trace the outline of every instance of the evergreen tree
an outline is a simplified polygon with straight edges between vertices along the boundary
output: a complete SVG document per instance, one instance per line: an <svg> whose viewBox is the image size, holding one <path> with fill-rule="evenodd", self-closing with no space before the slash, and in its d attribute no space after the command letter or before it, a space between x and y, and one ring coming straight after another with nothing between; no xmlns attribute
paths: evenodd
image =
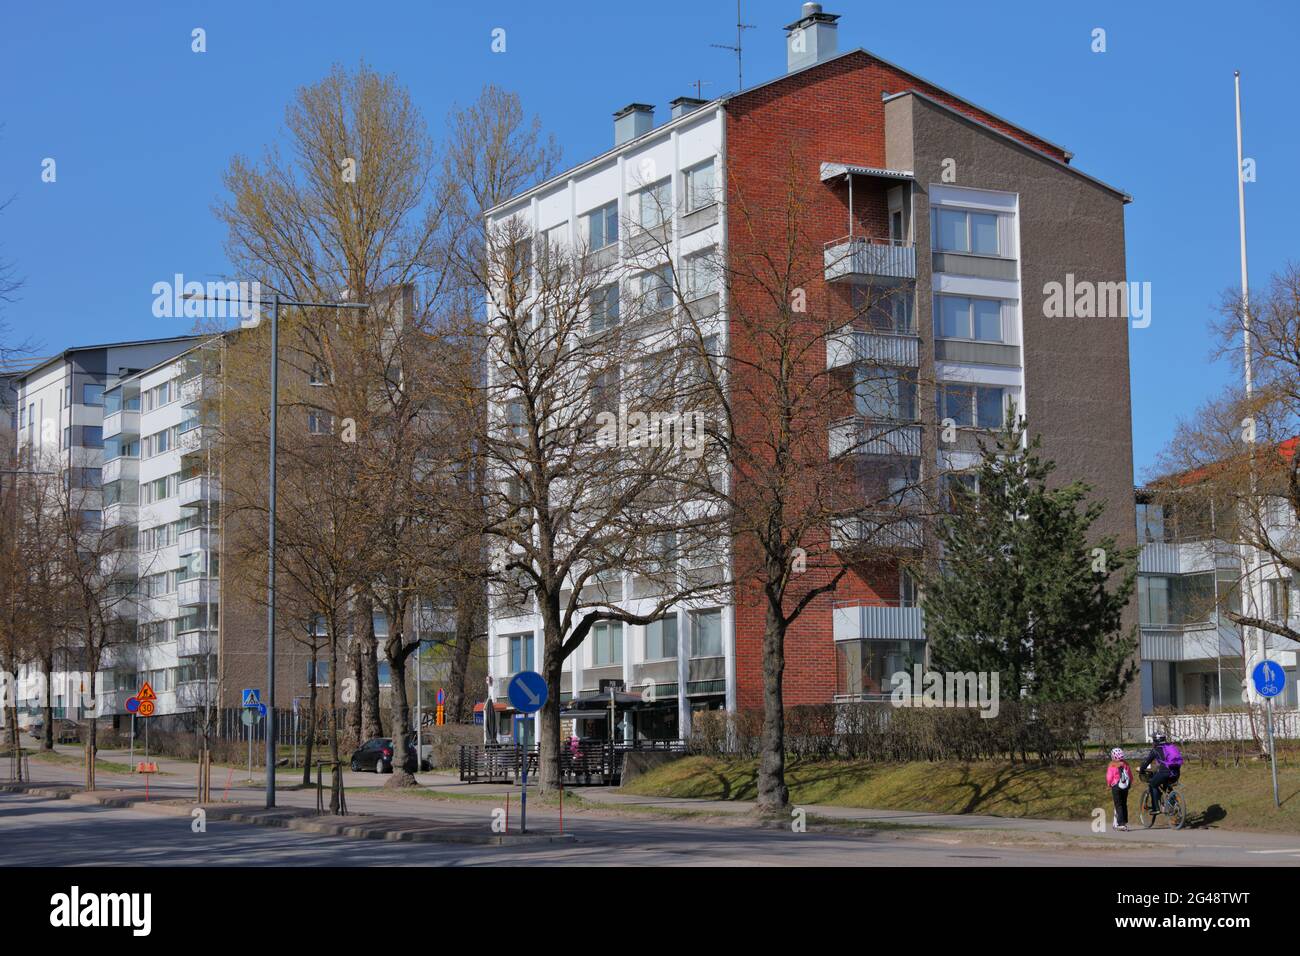
<svg viewBox="0 0 1300 956"><path fill-rule="evenodd" d="M1135 629L1124 634L1121 617L1136 585L1136 549L1119 551L1112 536L1089 543L1089 529L1104 510L1104 503L1086 501L1090 488L1080 481L1056 488L1047 484L1056 463L1041 458L1039 438L1024 442L1025 427L1012 412L993 446L983 448L973 485L954 481L949 487L950 511L939 520L942 560L937 574L922 574L923 605L933 667L938 670L998 672L1001 698L1098 703L1119 697L1134 677Z"/></svg>

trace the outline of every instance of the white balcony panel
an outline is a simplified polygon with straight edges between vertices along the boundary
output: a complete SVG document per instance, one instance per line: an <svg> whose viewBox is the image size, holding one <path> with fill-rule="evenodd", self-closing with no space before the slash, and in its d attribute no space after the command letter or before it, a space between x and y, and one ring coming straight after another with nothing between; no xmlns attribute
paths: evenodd
<svg viewBox="0 0 1300 956"><path fill-rule="evenodd" d="M907 242L861 237L847 237L826 244L824 251L825 278L829 281L844 279L862 281L874 280L886 285L899 284L916 278L916 258L914 246Z"/></svg>
<svg viewBox="0 0 1300 956"><path fill-rule="evenodd" d="M177 598L179 606L195 606L217 603L218 597L215 580L208 578L196 578L179 582L177 586Z"/></svg>
<svg viewBox="0 0 1300 956"><path fill-rule="evenodd" d="M916 335L866 331L855 329L847 329L836 333L827 340L827 369L834 368L858 362L867 362L879 366L893 366L914 368L919 366L919 339Z"/></svg>
<svg viewBox="0 0 1300 956"><path fill-rule="evenodd" d="M879 456L919 457L921 453L921 426L897 422L884 422L852 417L834 422L829 426L828 444L830 457L836 457L846 454L857 454Z"/></svg>
<svg viewBox="0 0 1300 956"><path fill-rule="evenodd" d="M896 640L925 640L921 607L875 606L836 607L833 612L833 632L835 641L863 639Z"/></svg>
<svg viewBox="0 0 1300 956"><path fill-rule="evenodd" d="M202 502L215 500L218 493L215 480L207 477L196 477L180 483L178 498L180 506L192 506Z"/></svg>

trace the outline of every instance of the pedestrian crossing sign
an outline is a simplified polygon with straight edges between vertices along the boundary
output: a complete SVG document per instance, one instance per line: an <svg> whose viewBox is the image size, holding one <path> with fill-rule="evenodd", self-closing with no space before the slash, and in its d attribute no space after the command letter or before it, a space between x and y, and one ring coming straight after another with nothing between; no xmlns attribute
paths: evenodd
<svg viewBox="0 0 1300 956"><path fill-rule="evenodd" d="M260 689L254 688L245 688L242 693L242 707L259 707L261 703L260 698Z"/></svg>

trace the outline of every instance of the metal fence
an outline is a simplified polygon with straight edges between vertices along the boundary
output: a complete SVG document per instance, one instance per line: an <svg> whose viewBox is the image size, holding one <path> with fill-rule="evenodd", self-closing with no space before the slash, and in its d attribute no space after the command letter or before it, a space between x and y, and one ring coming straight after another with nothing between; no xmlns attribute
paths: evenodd
<svg viewBox="0 0 1300 956"><path fill-rule="evenodd" d="M625 754L632 752L663 752L686 753L687 745L683 739L666 740L643 740L614 742L582 741L575 747L562 742L559 756L561 777L567 783L587 785L614 785L621 777ZM515 783L520 779L526 758L529 775L537 773L539 756L537 746L523 747L512 745L462 746L458 753L458 772L460 781L472 783Z"/></svg>

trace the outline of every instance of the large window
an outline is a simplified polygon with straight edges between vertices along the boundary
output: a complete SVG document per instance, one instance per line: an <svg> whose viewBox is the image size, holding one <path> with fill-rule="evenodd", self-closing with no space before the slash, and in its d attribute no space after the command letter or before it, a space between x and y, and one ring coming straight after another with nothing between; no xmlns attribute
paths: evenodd
<svg viewBox="0 0 1300 956"><path fill-rule="evenodd" d="M976 427L988 429L999 429L1005 422L1007 395L1007 389L998 386L944 384L939 390L937 404L940 420L950 420L959 427Z"/></svg>
<svg viewBox="0 0 1300 956"><path fill-rule="evenodd" d="M86 448L103 448L102 426L82 426L82 446Z"/></svg>
<svg viewBox="0 0 1300 956"><path fill-rule="evenodd" d="M605 286L592 293L589 300L590 316L590 327L593 332L602 332L618 325L620 310L620 301L619 286L616 282Z"/></svg>
<svg viewBox="0 0 1300 956"><path fill-rule="evenodd" d="M880 698L893 692L893 674L900 672L910 673L914 664L923 660L924 643L917 641L859 640L836 643L837 671L837 694Z"/></svg>
<svg viewBox="0 0 1300 956"><path fill-rule="evenodd" d="M689 213L717 202L715 184L714 163L711 159L703 163L697 164L684 172L685 186L686 212Z"/></svg>
<svg viewBox="0 0 1300 956"><path fill-rule="evenodd" d="M687 256L683 258L684 284L687 299L692 301L712 294L717 290L717 276L716 249L711 247Z"/></svg>
<svg viewBox="0 0 1300 956"><path fill-rule="evenodd" d="M647 229L655 228L672 219L671 182L668 178L640 190L637 194L638 200L638 221L640 226Z"/></svg>
<svg viewBox="0 0 1300 956"><path fill-rule="evenodd" d="M960 339L983 342L1006 342L1002 313L1003 305L1002 300L940 294L935 296L936 335L943 338Z"/></svg>
<svg viewBox="0 0 1300 956"><path fill-rule="evenodd" d="M677 657L677 619L675 615L670 615L652 622L645 628L645 660L669 659Z"/></svg>
<svg viewBox="0 0 1300 956"><path fill-rule="evenodd" d="M534 666L534 635L530 633L512 635L507 638L509 658L509 669L511 674L526 670L531 670Z"/></svg>
<svg viewBox="0 0 1300 956"><path fill-rule="evenodd" d="M594 625L591 630L592 650L592 666L596 667L621 664L623 660L623 623L614 621L603 621Z"/></svg>
<svg viewBox="0 0 1300 956"><path fill-rule="evenodd" d="M586 214L588 246L589 251L594 251L617 242L618 238L618 205L616 201L600 207Z"/></svg>
<svg viewBox="0 0 1300 956"><path fill-rule="evenodd" d="M672 265L665 265L660 268L642 273L637 278L637 285L642 313L660 313L672 309L674 298Z"/></svg>
<svg viewBox="0 0 1300 956"><path fill-rule="evenodd" d="M1163 505L1144 503L1137 503L1136 508L1138 540L1140 544L1167 541L1166 536Z"/></svg>
<svg viewBox="0 0 1300 956"><path fill-rule="evenodd" d="M87 383L83 385L83 404L90 406L101 406L105 403L103 401L104 385L95 383Z"/></svg>
<svg viewBox="0 0 1300 956"><path fill-rule="evenodd" d="M1002 255L997 214L937 206L935 216L935 250L942 252L953 252L992 256Z"/></svg>
<svg viewBox="0 0 1300 956"><path fill-rule="evenodd" d="M723 656L721 609L711 609L711 610L691 612L691 653L694 658Z"/></svg>
<svg viewBox="0 0 1300 956"><path fill-rule="evenodd" d="M914 371L859 365L857 369L855 387L855 408L858 414L868 419L912 421L916 418L916 380Z"/></svg>

